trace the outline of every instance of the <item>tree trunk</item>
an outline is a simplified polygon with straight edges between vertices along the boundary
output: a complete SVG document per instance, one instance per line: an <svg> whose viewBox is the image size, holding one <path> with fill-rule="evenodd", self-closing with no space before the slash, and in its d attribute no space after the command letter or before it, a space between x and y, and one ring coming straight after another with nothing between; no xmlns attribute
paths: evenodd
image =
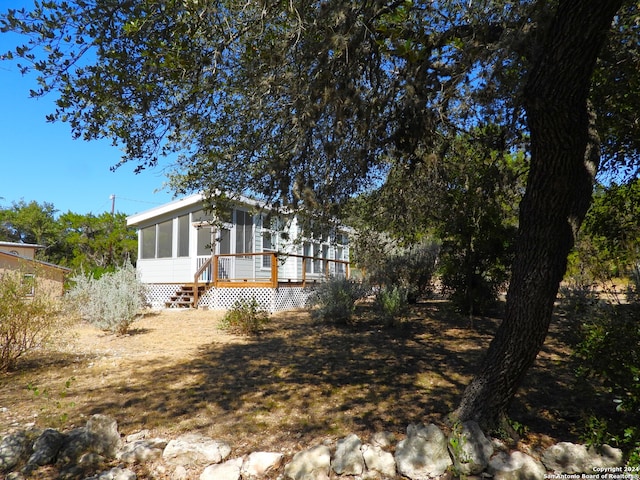
<svg viewBox="0 0 640 480"><path fill-rule="evenodd" d="M460 420L476 420L487 431L505 426L506 412L524 376L533 363L546 338L558 289L566 269L567 256L574 243L575 236L589 206L599 159L599 146L593 118L588 107L590 83L597 57L604 43L614 15L622 4L622 0L566 0L560 2L554 18L536 51L540 52L533 64L525 90L525 103L531 140L531 163L526 192L520 206L519 235L504 319L491 343L480 370L466 389L453 418Z"/></svg>

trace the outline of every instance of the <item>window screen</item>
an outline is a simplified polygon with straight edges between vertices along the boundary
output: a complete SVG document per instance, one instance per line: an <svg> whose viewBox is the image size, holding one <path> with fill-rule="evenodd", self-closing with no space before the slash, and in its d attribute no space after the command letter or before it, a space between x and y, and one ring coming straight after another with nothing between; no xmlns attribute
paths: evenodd
<svg viewBox="0 0 640 480"><path fill-rule="evenodd" d="M157 252L157 258L167 258L172 256L172 239L173 241L172 229L173 223L172 220L158 224Z"/></svg>
<svg viewBox="0 0 640 480"><path fill-rule="evenodd" d="M178 257L189 257L189 230L190 232L189 215L185 215L178 217Z"/></svg>
<svg viewBox="0 0 640 480"><path fill-rule="evenodd" d="M141 230L142 241L141 258L144 259L148 259L155 258L156 234L156 225L152 225Z"/></svg>

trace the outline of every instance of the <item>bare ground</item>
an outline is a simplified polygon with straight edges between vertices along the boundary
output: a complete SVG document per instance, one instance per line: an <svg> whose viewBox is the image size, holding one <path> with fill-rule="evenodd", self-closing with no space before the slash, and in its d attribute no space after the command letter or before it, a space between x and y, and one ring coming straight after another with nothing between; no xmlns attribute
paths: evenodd
<svg viewBox="0 0 640 480"><path fill-rule="evenodd" d="M410 422L434 422L443 424L476 369L498 323L494 318L476 318L473 323L453 313L446 302L434 301L418 305L401 327L386 328L365 313L354 325L341 327L316 323L303 311L276 313L261 336L249 338L226 334L217 328L220 311L180 310L151 313L135 323L130 334L119 338L87 325L76 326L73 347L36 356L22 362L19 369L0 378L0 436L29 424L67 429L84 424L90 415L100 413L115 417L124 436L148 428L153 436L174 437L186 431L196 431L230 443L234 457L256 450L282 451L286 456L324 440L334 440L353 432L366 439L374 432L386 430L401 438ZM556 440L576 440L575 423L585 402L574 394L569 347L572 328L560 321L555 322L545 347L512 408L512 417L524 434L523 443L535 450Z"/></svg>

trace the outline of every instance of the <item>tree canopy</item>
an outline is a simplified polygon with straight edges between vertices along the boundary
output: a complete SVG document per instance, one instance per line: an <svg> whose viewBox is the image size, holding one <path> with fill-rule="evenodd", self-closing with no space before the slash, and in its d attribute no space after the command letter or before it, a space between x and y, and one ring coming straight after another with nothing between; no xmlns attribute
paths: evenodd
<svg viewBox="0 0 640 480"><path fill-rule="evenodd" d="M122 213L80 214L69 211L59 215L53 203L20 200L5 208L0 208L0 240L36 244L45 247L36 253L38 259L96 274L124 265L128 261L134 263L137 259L137 237L135 228L126 226L126 215Z"/></svg>
<svg viewBox="0 0 640 480"><path fill-rule="evenodd" d="M54 90L60 94L52 120L69 121L75 136L90 139L108 137L125 149L122 162L135 161L140 169L157 163L163 155L179 154L172 183L177 192L200 190L212 197L245 192L290 207L303 206L331 214L354 194L381 186L391 171L427 172L430 159L444 157L456 137L490 125L494 134L477 139L504 153L524 147L530 160L526 192L520 205L519 228L505 318L475 378L464 394L457 416L490 427L501 421L524 375L544 342L558 286L566 268L567 256L590 202L594 178L600 165L625 167L632 175L638 168L640 86L636 72L640 66L639 5L631 0L525 0L518 2L478 0L437 0L426 2L403 0L334 1L142 0L70 0L62 2L48 0L36 3L31 11L10 10L0 18L1 30L26 34L29 42L4 55L9 60L18 57L25 71L36 69L41 85L35 96Z"/></svg>
<svg viewBox="0 0 640 480"><path fill-rule="evenodd" d="M173 184L178 191L247 192L287 204L327 205L344 201L357 191L379 185L392 164L413 165L447 148L447 138L481 124L498 124L493 142L504 149L525 144L524 83L539 52L539 40L554 15L557 2L449 1L426 2L396 1L336 2L150 0L129 2L76 0L65 2L40 1L31 12L10 10L1 20L2 30L29 34L29 42L4 57L21 56L21 68L38 72L41 87L34 95L57 89L60 96L51 118L70 122L75 136L90 139L106 137L125 147L122 162L135 161L140 168L157 163L163 154L180 153ZM617 13L610 44L601 57L592 96L603 122L607 120L603 145L609 146L609 156L635 166L638 137L637 106L640 101L636 71L640 61L636 3L631 2Z"/></svg>

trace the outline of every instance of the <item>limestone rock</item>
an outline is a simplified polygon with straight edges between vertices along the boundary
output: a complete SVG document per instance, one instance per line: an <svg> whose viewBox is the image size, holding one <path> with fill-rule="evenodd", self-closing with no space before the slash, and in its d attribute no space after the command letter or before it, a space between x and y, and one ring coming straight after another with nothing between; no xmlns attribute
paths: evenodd
<svg viewBox="0 0 640 480"><path fill-rule="evenodd" d="M239 458L229 460L221 464L207 466L199 477L200 480L240 480L241 474L241 470L243 462L243 458Z"/></svg>
<svg viewBox="0 0 640 480"><path fill-rule="evenodd" d="M372 435L370 441L372 445L377 446L383 448L387 448L391 447L396 440L394 433L385 431L381 432L377 432Z"/></svg>
<svg viewBox="0 0 640 480"><path fill-rule="evenodd" d="M598 448L594 447L588 447L588 453L590 454L592 463L590 472L597 468L610 469L624 465L623 453L621 449L615 448L605 444Z"/></svg>
<svg viewBox="0 0 640 480"><path fill-rule="evenodd" d="M448 444L449 451L453 459L455 470L462 475L475 475L481 473L487 466L494 451L492 443L486 438L476 421L469 421L461 424L458 428L453 431L449 437Z"/></svg>
<svg viewBox="0 0 640 480"><path fill-rule="evenodd" d="M181 436L174 440L169 441L163 452L162 458L168 463L175 465L206 465L219 463L227 457L231 453L231 448L227 443L215 440L199 434L190 433Z"/></svg>
<svg viewBox="0 0 640 480"><path fill-rule="evenodd" d="M492 475L494 480L539 480L544 478L546 471L544 465L530 456L518 451L510 453L502 451L490 459L488 466L488 472Z"/></svg>
<svg viewBox="0 0 640 480"><path fill-rule="evenodd" d="M122 443L118 429L116 420L109 416L97 414L92 416L87 422L86 429L92 441L91 451L100 455L103 455L109 458L115 458L116 454Z"/></svg>
<svg viewBox="0 0 640 480"><path fill-rule="evenodd" d="M188 473L186 468L182 465L178 465L173 472L170 477L171 480L187 480L188 476Z"/></svg>
<svg viewBox="0 0 640 480"><path fill-rule="evenodd" d="M27 462L27 471L30 471L36 468L36 467L54 463L58 454L64 442L65 438L64 434L54 429L45 429L42 433L36 440L33 445L33 452Z"/></svg>
<svg viewBox="0 0 640 480"><path fill-rule="evenodd" d="M376 445L363 445L361 449L366 468L370 471L376 472L384 476L392 478L396 476L396 463L393 454L384 450L380 447Z"/></svg>
<svg viewBox="0 0 640 480"><path fill-rule="evenodd" d="M4 437L0 443L0 472L7 472L11 470L22 461L26 461L32 453L31 447L34 441L38 436L40 432L29 430L22 430Z"/></svg>
<svg viewBox="0 0 640 480"><path fill-rule="evenodd" d="M137 478L136 474L132 471L128 469L124 469L119 467L115 467L110 470L93 477L89 477L89 478L85 480L136 480Z"/></svg>
<svg viewBox="0 0 640 480"><path fill-rule="evenodd" d="M118 455L119 459L126 463L142 463L157 459L162 457L163 451L167 445L167 441L163 439L147 439L137 440L131 443L126 443Z"/></svg>
<svg viewBox="0 0 640 480"><path fill-rule="evenodd" d="M262 478L279 468L283 459L283 454L274 452L255 452L248 455L243 464L241 473L243 480L247 479Z"/></svg>
<svg viewBox="0 0 640 480"><path fill-rule="evenodd" d="M447 447L447 440L444 434L436 425L432 424L425 426L421 424L416 425L412 424L407 427L407 437L398 443L395 456L398 472L403 475L413 480L426 480L443 474L452 463Z"/></svg>
<svg viewBox="0 0 640 480"><path fill-rule="evenodd" d="M85 453L90 452L110 458L115 458L122 442L118 432L117 423L113 418L105 415L94 415L87 422L86 426L74 429L65 436L63 443L58 454L58 463L65 464L70 464L76 462L78 458Z"/></svg>
<svg viewBox="0 0 640 480"><path fill-rule="evenodd" d="M148 429L144 429L137 432L131 434L126 437L126 440L128 443L132 443L136 441L145 439L149 436L150 432Z"/></svg>
<svg viewBox="0 0 640 480"><path fill-rule="evenodd" d="M331 457L329 447L323 445L319 445L310 449L296 453L291 462L286 465L284 471L285 477L294 480L329 480L329 474Z"/></svg>
<svg viewBox="0 0 640 480"><path fill-rule="evenodd" d="M339 475L360 475L363 473L365 466L361 450L362 443L359 437L354 433L342 439L338 440L334 457L332 464L332 469Z"/></svg>
<svg viewBox="0 0 640 480"><path fill-rule="evenodd" d="M623 465L622 451L604 444L599 450L592 448L588 448L584 445L567 442L561 442L546 449L542 457L542 461L547 469L559 473L573 474L580 473L584 473L589 474L593 473L595 468L606 468L617 467Z"/></svg>

